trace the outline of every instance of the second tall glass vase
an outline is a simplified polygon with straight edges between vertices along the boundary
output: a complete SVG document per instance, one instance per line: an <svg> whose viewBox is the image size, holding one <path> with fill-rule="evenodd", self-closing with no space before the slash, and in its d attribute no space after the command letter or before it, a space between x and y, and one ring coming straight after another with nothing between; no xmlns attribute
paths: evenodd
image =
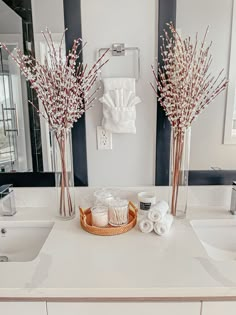
<svg viewBox="0 0 236 315"><path fill-rule="evenodd" d="M173 128L171 133L170 168L170 180L171 190L170 197L171 213L172 215L181 218L185 218L187 209L188 189L189 168L190 154L191 130L191 126L187 129L183 130L177 130Z"/></svg>
<svg viewBox="0 0 236 315"><path fill-rule="evenodd" d="M52 168L55 173L56 199L57 203L56 207L57 207L58 216L62 219L67 220L72 219L75 215L74 189L74 179L73 164L72 147L71 132L63 131L60 134L60 136L53 131L50 132L52 155Z"/></svg>

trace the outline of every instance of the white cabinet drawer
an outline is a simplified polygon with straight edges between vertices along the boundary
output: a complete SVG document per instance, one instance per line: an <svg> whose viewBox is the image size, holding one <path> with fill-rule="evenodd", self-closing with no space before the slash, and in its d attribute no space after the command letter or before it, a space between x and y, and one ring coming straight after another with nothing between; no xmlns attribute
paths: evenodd
<svg viewBox="0 0 236 315"><path fill-rule="evenodd" d="M123 303L62 303L47 303L48 315L112 315L158 315L200 315L201 302L191 303L166 303L157 302Z"/></svg>
<svg viewBox="0 0 236 315"><path fill-rule="evenodd" d="M29 302L25 301L27 302L0 302L0 314L3 315L47 315L46 304L46 302Z"/></svg>
<svg viewBox="0 0 236 315"><path fill-rule="evenodd" d="M236 302L232 301L224 302L203 302L202 313L202 315L235 315L236 313Z"/></svg>

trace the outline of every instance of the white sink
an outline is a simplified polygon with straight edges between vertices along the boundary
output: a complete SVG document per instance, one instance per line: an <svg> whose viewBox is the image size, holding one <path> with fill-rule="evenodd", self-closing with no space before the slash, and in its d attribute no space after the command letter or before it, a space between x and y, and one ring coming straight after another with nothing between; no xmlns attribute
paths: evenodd
<svg viewBox="0 0 236 315"><path fill-rule="evenodd" d="M214 260L223 261L229 261L236 260L236 220L232 219L227 219L205 220L194 220L190 222L196 234L206 251L209 257L213 258Z"/></svg>
<svg viewBox="0 0 236 315"><path fill-rule="evenodd" d="M37 257L51 230L54 224L55 223L47 221L33 222L20 222L0 221L0 262L18 262L31 261Z"/></svg>

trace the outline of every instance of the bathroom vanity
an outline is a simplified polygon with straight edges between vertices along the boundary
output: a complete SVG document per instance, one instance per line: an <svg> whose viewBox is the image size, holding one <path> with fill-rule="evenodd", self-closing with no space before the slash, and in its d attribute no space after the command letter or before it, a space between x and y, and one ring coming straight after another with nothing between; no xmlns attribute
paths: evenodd
<svg viewBox="0 0 236 315"><path fill-rule="evenodd" d="M1 185L13 183L16 199L17 213L10 217L0 216L0 315L109 315L132 314L169 315L236 315L236 216L229 214L231 191L231 182L236 179L235 162L236 126L235 101L235 85L229 86L229 95L224 95L216 100L215 107L205 112L192 128L191 153L189 185L205 185L200 187L189 186L187 218L175 221L169 234L163 237L141 233L137 226L128 233L111 237L101 237L86 233L80 226L78 207L76 218L70 221L63 221L56 218L54 188L18 188L14 187L55 186L48 127L43 119L36 115L28 99L38 105L36 98L8 57L0 50L0 75L6 79L0 81L0 91L7 90L0 98L2 110L0 116L1 145L0 150ZM109 67L102 72L102 77L137 77L137 94L143 102L137 106L137 135L112 134L102 147L110 150L99 151L99 132L102 121L101 104L97 104L93 110L86 115L86 129L84 115L73 130L73 153L75 186L92 186L76 188L76 205L85 208L91 205L90 198L95 188L90 187L144 185L149 187L120 188L119 194L137 204L137 192L148 191L156 194L157 200L168 200L169 188L161 186L169 184L170 127L148 82L154 82L151 67L155 62L159 45L157 41L169 21L177 21L176 26L183 34L192 35L211 24L215 67L230 69L229 74L234 80L235 62L230 53L236 50L236 41L231 35L236 24L236 0L218 1L217 6L214 0L183 1L149 0L112 1L78 0L35 0L21 1L27 7L15 7L15 1L0 1L0 13L7 12L0 16L0 39L12 49L19 47L30 53L35 52L36 57L41 60L46 52L40 33L47 25L51 30L54 42L58 45L65 27L69 28L65 37L66 51L70 49L75 36L82 37L89 43L88 51L83 54L84 63L92 64L96 53L104 47L112 48L111 52L120 53L109 62ZM127 54L126 62L122 59L124 46L138 52L137 57ZM7 84L11 76L16 78L13 85Z"/></svg>
<svg viewBox="0 0 236 315"><path fill-rule="evenodd" d="M26 233L33 233L30 238L31 245L23 249L18 245L13 261L0 263L0 313L11 315L50 315L105 314L111 313L144 314L147 310L151 314L209 315L226 313L230 315L236 313L236 286L235 257L227 256L214 257L214 253L207 251L201 242L207 239L209 244L216 239L212 233L203 233L207 223L207 231L224 232L216 227L215 222L227 230L236 224L235 218L227 211L225 202L230 195L230 186L204 188L190 187L190 199L193 205L188 211L188 219L176 220L169 234L163 237L159 237L153 233L147 235L140 232L137 227L125 234L111 237L100 237L85 232L80 226L78 214L73 221L60 221L55 216L53 201L49 200L53 193L48 189L15 189L17 212L14 217L0 217L0 230L6 229L5 236L0 235L0 252L1 250L1 237L7 238L11 231L10 226L15 231L18 241L23 237L20 228ZM93 189L79 187L76 194L79 201L85 206ZM137 202L137 188L121 189L121 194L126 194L131 201ZM235 249L227 233L221 236L226 241L218 246L229 246L229 251L234 254ZM36 249L27 256L17 256L20 250L29 253L32 246ZM157 195L164 198L166 193L165 189L157 188ZM205 202L208 197L208 206L204 207L199 201ZM14 241L11 249L14 253ZM221 190L221 198L218 197ZM218 207L213 205L219 203Z"/></svg>

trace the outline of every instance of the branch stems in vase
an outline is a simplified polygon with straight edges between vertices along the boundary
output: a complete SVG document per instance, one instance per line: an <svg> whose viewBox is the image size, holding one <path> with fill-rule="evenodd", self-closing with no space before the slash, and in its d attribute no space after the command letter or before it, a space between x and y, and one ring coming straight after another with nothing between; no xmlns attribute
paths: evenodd
<svg viewBox="0 0 236 315"><path fill-rule="evenodd" d="M65 217L68 215L69 217L74 216L74 209L73 204L71 198L70 187L68 175L69 170L67 170L66 155L66 145L68 138L67 140L68 135L64 132L62 137L58 139L59 138L55 138L57 139L60 153L61 171L61 183L60 190L61 188L60 197L60 204L59 211L60 215ZM71 169L70 172L72 172L73 173ZM73 176L73 174L70 175Z"/></svg>
<svg viewBox="0 0 236 315"><path fill-rule="evenodd" d="M50 132L51 137L52 155L52 163L53 169L55 173L56 183L56 191L58 198L57 202L58 202L59 217L66 219L73 218L75 214L74 195L73 187L74 185L73 160L72 154L71 131L67 132L63 130L60 135L60 137L53 131Z"/></svg>
<svg viewBox="0 0 236 315"><path fill-rule="evenodd" d="M173 137L173 144L172 142L173 148L173 155L171 163L173 163L172 185L172 192L171 207L171 211L172 215L176 216L177 210L177 206L180 177L181 167L183 155L184 139L183 140L184 137L182 133L177 133L176 137Z"/></svg>

